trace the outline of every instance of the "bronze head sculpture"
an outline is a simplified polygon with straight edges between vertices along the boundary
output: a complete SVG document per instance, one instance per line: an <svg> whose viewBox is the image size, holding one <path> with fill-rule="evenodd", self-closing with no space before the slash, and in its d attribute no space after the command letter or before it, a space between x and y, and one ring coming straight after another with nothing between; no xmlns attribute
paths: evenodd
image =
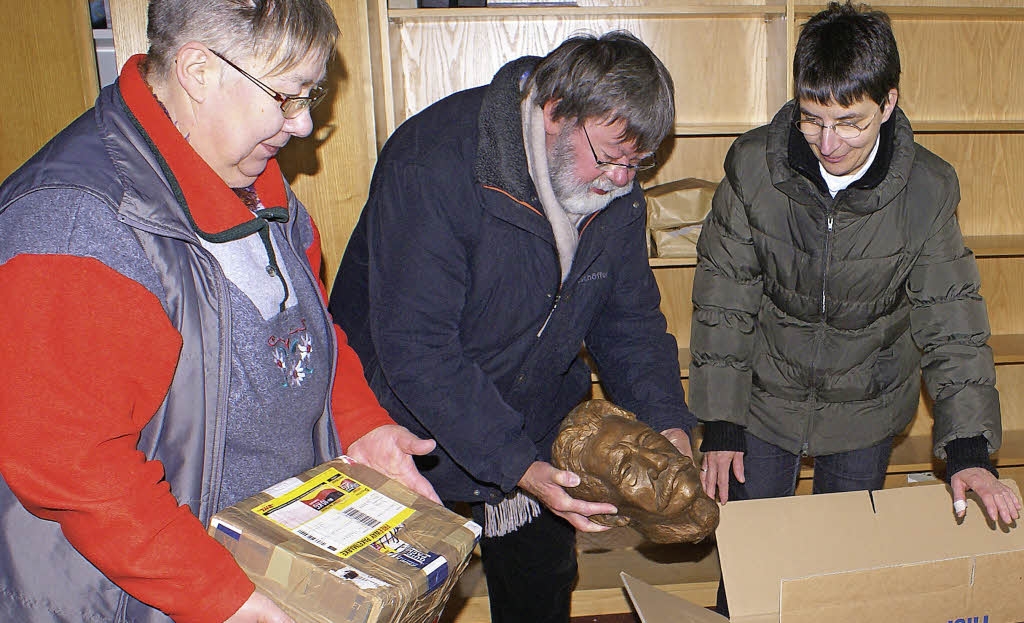
<svg viewBox="0 0 1024 623"><path fill-rule="evenodd" d="M698 471L691 458L681 453L662 435L636 419L635 415L605 400L590 400L578 406L564 419L552 448L552 462L556 467L576 473L582 481L568 492L578 499L613 503L618 507L618 515L594 515L589 518L596 523L611 526L629 525L650 540L657 543L698 542L713 532L718 525L719 511L717 504L703 492Z"/></svg>

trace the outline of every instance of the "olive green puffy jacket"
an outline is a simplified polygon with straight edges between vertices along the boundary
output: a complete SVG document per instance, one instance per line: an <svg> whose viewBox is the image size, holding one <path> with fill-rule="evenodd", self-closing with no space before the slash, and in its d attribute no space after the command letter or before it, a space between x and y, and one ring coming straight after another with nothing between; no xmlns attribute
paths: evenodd
<svg viewBox="0 0 1024 623"><path fill-rule="evenodd" d="M791 452L821 455L864 448L905 429L918 408L921 373L934 403L934 446L938 458L945 458L945 444L954 439L984 436L990 453L1000 445L1000 416L986 307L979 293L980 279L973 253L964 246L956 214L960 194L955 172L949 164L914 142L911 126L899 108L883 126L877 156L865 176L831 198L809 146L793 126L795 103L790 101L769 124L737 138L725 161L726 176L718 188L698 244L698 261L693 290L690 405L700 420L730 422L745 427L751 434Z"/></svg>

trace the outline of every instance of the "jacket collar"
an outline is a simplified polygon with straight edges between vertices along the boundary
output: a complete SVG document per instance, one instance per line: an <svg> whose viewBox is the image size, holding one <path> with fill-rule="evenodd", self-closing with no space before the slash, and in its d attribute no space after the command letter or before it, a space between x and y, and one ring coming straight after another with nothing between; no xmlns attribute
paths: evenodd
<svg viewBox="0 0 1024 623"><path fill-rule="evenodd" d="M272 158L253 186L265 208L253 214L242 201L192 148L174 125L142 77L141 66L145 59L145 55L135 55L126 63L118 80L118 87L125 110L151 150L191 228L199 236L211 242L221 242L242 238L267 227L267 221L288 221L287 195L281 173L276 161Z"/></svg>
<svg viewBox="0 0 1024 623"><path fill-rule="evenodd" d="M890 202L906 185L915 156L915 146L911 126L901 109L897 107L888 121L881 126L879 149L874 161L866 174L843 191L845 210L864 214L874 212ZM821 175L818 162L809 145L792 123L796 118L798 110L795 100L790 100L776 115L770 125L768 136L768 165L773 185L797 201L807 202L810 198L829 206L832 202L827 185Z"/></svg>

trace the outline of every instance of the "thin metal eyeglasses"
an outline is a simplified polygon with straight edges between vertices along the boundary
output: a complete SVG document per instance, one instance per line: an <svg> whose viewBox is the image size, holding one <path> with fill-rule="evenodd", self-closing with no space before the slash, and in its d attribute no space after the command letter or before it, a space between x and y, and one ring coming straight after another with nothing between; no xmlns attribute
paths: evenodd
<svg viewBox="0 0 1024 623"><path fill-rule="evenodd" d="M321 103L326 95L327 89L321 85L316 85L311 88L308 96L286 95L276 91L235 64L216 51L211 49L212 53L258 86L266 93L279 103L282 112L285 118L292 119L298 117L306 109L311 110Z"/></svg>
<svg viewBox="0 0 1024 623"><path fill-rule="evenodd" d="M801 119L794 122L795 127L805 136L813 138L818 136L826 129L830 129L841 139L848 140L857 138L862 132L866 130L875 117L881 110L880 107L865 123L864 127L858 126L852 122L842 121L829 125L825 125L818 121L805 119Z"/></svg>
<svg viewBox="0 0 1024 623"><path fill-rule="evenodd" d="M580 124L583 129L586 139L591 150L598 169L610 173L620 169L625 169L634 173L649 170L655 167L657 163L654 155L648 156L636 164L625 164L600 160L598 157L584 125Z"/></svg>

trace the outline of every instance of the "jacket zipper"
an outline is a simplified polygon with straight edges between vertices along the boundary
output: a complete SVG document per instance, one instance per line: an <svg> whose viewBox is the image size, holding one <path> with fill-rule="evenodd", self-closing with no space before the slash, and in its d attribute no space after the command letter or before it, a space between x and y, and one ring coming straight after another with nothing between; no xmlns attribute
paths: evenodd
<svg viewBox="0 0 1024 623"><path fill-rule="evenodd" d="M827 223L822 280L821 305L821 330L818 335L818 342L814 358L816 362L820 354L822 334L827 318L827 307L826 303L827 293L827 279L830 262L830 245L834 224L834 217L833 213L827 213ZM809 443L808 442L814 409L806 420L801 451L802 456L808 456ZM812 377L812 401L817 404L818 398L815 384L817 379Z"/></svg>
<svg viewBox="0 0 1024 623"><path fill-rule="evenodd" d="M827 228L824 254L825 252L823 276L821 302L822 324L827 320L826 307L827 276L830 263L830 243L833 230L834 218L833 214L827 214Z"/></svg>
<svg viewBox="0 0 1024 623"><path fill-rule="evenodd" d="M552 306L546 319L542 326L536 335L537 338L540 338L548 325L559 303L561 295L561 288L559 288L559 292L555 294Z"/></svg>

